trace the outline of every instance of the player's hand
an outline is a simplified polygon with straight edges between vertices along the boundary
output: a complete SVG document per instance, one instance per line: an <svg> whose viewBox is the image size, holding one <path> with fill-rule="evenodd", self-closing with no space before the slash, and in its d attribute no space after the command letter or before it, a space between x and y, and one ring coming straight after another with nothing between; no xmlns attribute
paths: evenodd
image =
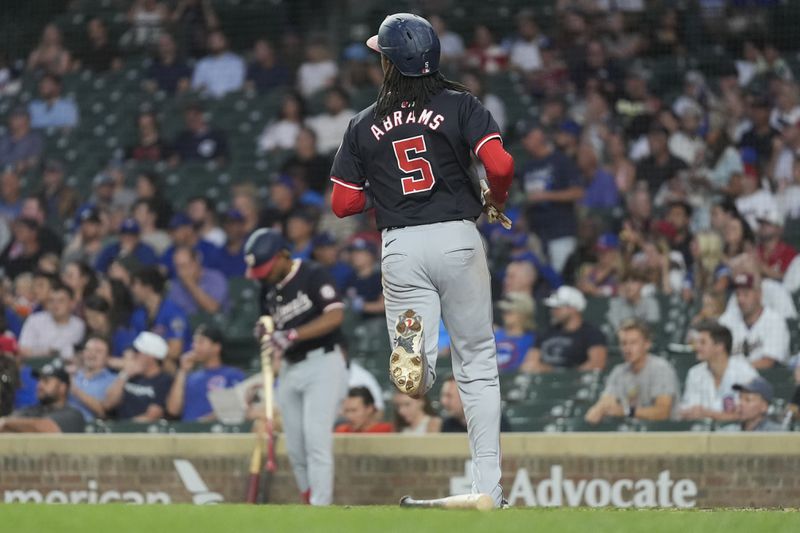
<svg viewBox="0 0 800 533"><path fill-rule="evenodd" d="M292 329L288 330L278 330L272 333L269 337L269 341L278 351L283 352L285 351L293 345L297 339L298 333L296 329Z"/></svg>
<svg viewBox="0 0 800 533"><path fill-rule="evenodd" d="M505 199L501 202L492 195L491 189L487 189L483 191L484 201L484 211L486 211L490 206L494 206L498 211L503 212L505 205Z"/></svg>

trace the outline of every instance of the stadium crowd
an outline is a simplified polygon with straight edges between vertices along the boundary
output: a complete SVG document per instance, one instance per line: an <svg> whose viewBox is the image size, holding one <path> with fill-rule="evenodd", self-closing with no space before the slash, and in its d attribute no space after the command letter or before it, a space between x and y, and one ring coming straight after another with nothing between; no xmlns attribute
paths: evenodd
<svg viewBox="0 0 800 533"><path fill-rule="evenodd" d="M515 221L511 231L481 221L493 273L499 370L505 375L547 376L570 370L607 375L602 392L583 415L589 425L613 417L647 420L715 420L753 431L782 428L765 416L783 383L769 383L773 368L788 369L781 379L800 381L799 346L789 342L798 331L796 299L800 283L800 101L794 50L776 42L769 30L776 2L696 2L692 11L653 1L557 0L546 26L532 10L513 12L514 31L499 34L489 21L476 21L469 33L449 30L447 9L428 13L441 38L444 71L470 88L494 114L515 157L517 175L506 213ZM208 318L227 314L236 300L230 289L246 272L242 246L256 227L279 227L293 246L293 257L315 260L329 268L357 321L383 321L379 235L370 214L340 221L329 210L329 179L332 155L364 95L376 95L382 78L378 59L358 40L339 47L319 36L256 40L249 49L232 50L227 38L237 28L225 27L208 0L127 1L128 31L112 36L103 18L88 19L82 46L68 47L57 24L47 24L31 54L0 67L0 102L6 102L6 124L0 136L0 306L0 353L0 431L79 431L94 419L208 421L216 419L207 393L244 382L247 370L226 365L226 334ZM138 111L135 140L122 151L108 150L108 160L84 191L68 181L66 163L48 152L48 137L73 133L88 112L64 91L64 77L80 71L99 78L144 55L151 56L136 89L153 101ZM386 397L376 379L354 361L351 365L351 388L342 410L341 432L409 432L466 431L456 383L443 378L438 398ZM241 94L277 95L281 105L251 136L247 150L282 161L276 171L235 176L220 198L199 189L183 203L171 199L163 173L198 163L233 169L237 152L228 131L211 120L207 111L217 100ZM698 360L683 380L668 357L664 334L666 297L678 302L690 325L677 343L691 346ZM163 132L158 101L181 102L184 128L171 138ZM800 388L770 413L797 412ZM700 50L715 50L708 65L689 61ZM155 163L160 171L131 171L131 163ZM35 80L35 95L19 90L25 81ZM605 302L600 317L587 312L595 302ZM442 330L440 357L447 357L447 334ZM390 399L394 422L387 422L385 400Z"/></svg>

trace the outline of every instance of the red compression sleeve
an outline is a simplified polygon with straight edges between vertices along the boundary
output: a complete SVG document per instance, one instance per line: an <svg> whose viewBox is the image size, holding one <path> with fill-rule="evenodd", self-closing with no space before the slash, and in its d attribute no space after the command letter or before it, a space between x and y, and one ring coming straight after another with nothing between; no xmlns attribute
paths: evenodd
<svg viewBox="0 0 800 533"><path fill-rule="evenodd" d="M514 172L514 164L513 159L509 153L504 150L501 140L493 138L480 147L477 155L481 160L485 167L490 188L493 198L497 201L503 203L506 201Z"/></svg>
<svg viewBox="0 0 800 533"><path fill-rule="evenodd" d="M363 212L366 202L366 193L362 190L358 190L346 187L334 181L331 201L332 205L332 209L336 216L341 218Z"/></svg>

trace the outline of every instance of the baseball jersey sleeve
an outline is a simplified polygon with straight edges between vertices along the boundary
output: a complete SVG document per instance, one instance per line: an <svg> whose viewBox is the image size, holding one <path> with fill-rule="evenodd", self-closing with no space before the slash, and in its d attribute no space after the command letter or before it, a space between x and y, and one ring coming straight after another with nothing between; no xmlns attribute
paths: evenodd
<svg viewBox="0 0 800 533"><path fill-rule="evenodd" d="M364 167L360 154L356 134L355 122L351 120L345 133L341 144L335 156L331 171L331 181L350 189L359 190L363 190L366 181Z"/></svg>
<svg viewBox="0 0 800 533"><path fill-rule="evenodd" d="M499 127L489 111L485 108L477 98L465 93L459 116L462 133L466 142L473 152L477 155L483 145L491 139L495 139L502 140Z"/></svg>
<svg viewBox="0 0 800 533"><path fill-rule="evenodd" d="M316 268L310 279L309 288L309 297L317 308L323 313L335 309L345 307L334 280L326 271L321 268Z"/></svg>

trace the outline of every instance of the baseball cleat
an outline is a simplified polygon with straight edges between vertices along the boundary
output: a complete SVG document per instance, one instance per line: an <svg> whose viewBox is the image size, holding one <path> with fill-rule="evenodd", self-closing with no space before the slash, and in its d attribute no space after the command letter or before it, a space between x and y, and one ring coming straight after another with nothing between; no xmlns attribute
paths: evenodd
<svg viewBox="0 0 800 533"><path fill-rule="evenodd" d="M409 309L398 317L395 328L396 332L395 347L390 357L389 372L391 380L399 391L412 397L420 397L424 392L424 381L427 370L427 360L422 352L423 332L422 318L413 311Z"/></svg>

